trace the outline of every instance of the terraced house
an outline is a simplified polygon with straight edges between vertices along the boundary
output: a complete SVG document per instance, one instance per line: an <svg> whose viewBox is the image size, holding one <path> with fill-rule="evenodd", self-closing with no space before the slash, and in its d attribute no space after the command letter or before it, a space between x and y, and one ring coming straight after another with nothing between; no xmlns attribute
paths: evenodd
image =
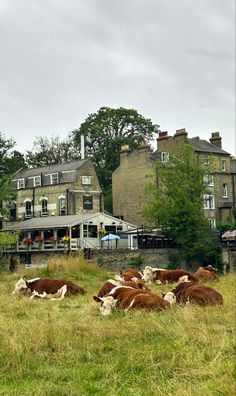
<svg viewBox="0 0 236 396"><path fill-rule="evenodd" d="M103 210L102 193L98 179L92 162L89 158L68 163L65 163L30 169L21 169L15 173L12 179L17 191L16 199L12 202L12 206L9 215L11 221L18 220L28 219L36 217L59 216L99 212Z"/></svg>
<svg viewBox="0 0 236 396"><path fill-rule="evenodd" d="M148 146L144 144L136 151L130 153L129 146L123 146L120 155L120 165L114 172L112 176L113 188L113 215L122 217L126 221L134 222L139 226L145 225L145 220L141 215L140 210L145 200L145 196L144 192L146 184L154 179L153 166L154 161L158 161L166 162L172 150L183 144L189 144L193 146L196 156L205 164L209 164L210 158L214 158L213 172L206 177L205 183L209 192L203 196L203 205L205 214L213 227L217 224L231 221L235 216L236 205L235 180L235 159L229 153L222 149L222 139L219 132L212 133L209 141L201 139L198 137L189 138L185 129L179 129L172 137L166 132L160 132L157 141L157 150L153 153Z"/></svg>

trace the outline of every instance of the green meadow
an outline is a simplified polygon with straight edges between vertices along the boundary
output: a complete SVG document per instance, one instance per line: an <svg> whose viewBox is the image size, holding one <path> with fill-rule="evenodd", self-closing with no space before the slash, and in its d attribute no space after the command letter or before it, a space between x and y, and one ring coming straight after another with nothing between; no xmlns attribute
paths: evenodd
<svg viewBox="0 0 236 396"><path fill-rule="evenodd" d="M123 312L114 312L110 317L100 317L99 306L92 298L106 280L115 276L93 263L87 262L81 258L64 257L50 261L48 267L43 269L21 269L12 274L4 273L0 274L0 395L49 396L89 395L114 396L211 396L235 395L235 289L236 277L232 274L222 276L219 282L213 285L223 296L225 305L205 308L189 305L185 307L175 306L171 310L162 312L131 311L127 313ZM31 300L27 297L12 295L15 283L23 274L28 278L45 277L70 279L87 290L85 295L69 297L59 301L54 301L39 299ZM151 290L160 296L162 290L169 291L173 286L151 285Z"/></svg>

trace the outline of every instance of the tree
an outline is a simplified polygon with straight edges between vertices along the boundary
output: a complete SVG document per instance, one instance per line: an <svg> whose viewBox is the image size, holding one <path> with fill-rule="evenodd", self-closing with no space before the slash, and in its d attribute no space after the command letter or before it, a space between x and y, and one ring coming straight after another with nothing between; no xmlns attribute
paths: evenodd
<svg viewBox="0 0 236 396"><path fill-rule="evenodd" d="M25 165L24 157L21 153L16 150L12 151L15 145L15 143L12 138L8 139L0 131L0 221L3 216L3 201L8 201L14 196L14 192L12 188L11 181L11 175L15 173L19 169Z"/></svg>
<svg viewBox="0 0 236 396"><path fill-rule="evenodd" d="M51 136L50 138L44 137L37 137L33 144L33 149L26 152L26 161L28 166L35 167L43 166L65 162L69 162L73 160L78 159L78 154L74 149L71 139L70 134L67 139L61 140L59 136Z"/></svg>
<svg viewBox="0 0 236 396"><path fill-rule="evenodd" d="M194 261L206 262L216 254L217 246L214 234L204 214L203 205L203 195L206 191L206 186L204 182L204 177L210 173L210 168L202 165L194 153L193 148L189 145L184 145L180 148L178 153L173 153L167 163L156 162L155 166L156 176L156 183L149 185L148 190L149 203L144 210L144 214L152 226L161 229L168 237L173 239L180 246L183 257L188 264Z"/></svg>
<svg viewBox="0 0 236 396"><path fill-rule="evenodd" d="M134 109L101 107L96 113L91 113L81 125L79 129L72 131L74 138L75 145L80 148L81 136L84 135L85 139L85 148L86 156L91 157L95 166L99 181L103 189L105 197L105 208L111 211L111 180L112 172L119 166L119 155L122 144L128 144L131 150L136 149L144 139L150 142L152 141L154 132L158 132L158 125L154 125L150 119L145 118Z"/></svg>

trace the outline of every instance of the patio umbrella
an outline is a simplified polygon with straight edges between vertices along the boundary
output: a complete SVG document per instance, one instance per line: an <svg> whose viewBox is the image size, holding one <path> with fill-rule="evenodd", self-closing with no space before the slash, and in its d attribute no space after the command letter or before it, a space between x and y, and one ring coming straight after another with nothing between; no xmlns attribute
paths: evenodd
<svg viewBox="0 0 236 396"><path fill-rule="evenodd" d="M111 233L101 238L101 240L105 241L116 240L120 239L121 238L117 235L111 234Z"/></svg>
<svg viewBox="0 0 236 396"><path fill-rule="evenodd" d="M235 240L236 238L236 230L232 230L234 231L229 231L225 232L222 236L222 239L231 240Z"/></svg>

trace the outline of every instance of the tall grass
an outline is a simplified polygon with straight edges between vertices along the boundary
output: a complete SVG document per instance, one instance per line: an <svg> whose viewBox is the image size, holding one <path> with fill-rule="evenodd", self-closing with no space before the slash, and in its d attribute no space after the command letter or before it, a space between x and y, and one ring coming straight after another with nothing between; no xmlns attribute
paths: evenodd
<svg viewBox="0 0 236 396"><path fill-rule="evenodd" d="M224 295L224 306L203 308L193 306L175 307L169 311L161 312L115 312L109 317L100 317L99 306L92 300L104 281L114 275L82 259L70 257L51 261L46 269L28 269L27 278L41 276L72 279L87 291L85 295L67 298L61 301L35 300L31 301L26 297L11 295L15 282L26 270L11 275L1 274L0 279L0 395L34 395L38 396L83 395L135 396L150 395L170 396L233 395L235 390L234 330L235 322L235 275L223 276L214 287ZM151 285L152 291L160 295L160 286ZM171 286L165 285L163 290L169 290Z"/></svg>

